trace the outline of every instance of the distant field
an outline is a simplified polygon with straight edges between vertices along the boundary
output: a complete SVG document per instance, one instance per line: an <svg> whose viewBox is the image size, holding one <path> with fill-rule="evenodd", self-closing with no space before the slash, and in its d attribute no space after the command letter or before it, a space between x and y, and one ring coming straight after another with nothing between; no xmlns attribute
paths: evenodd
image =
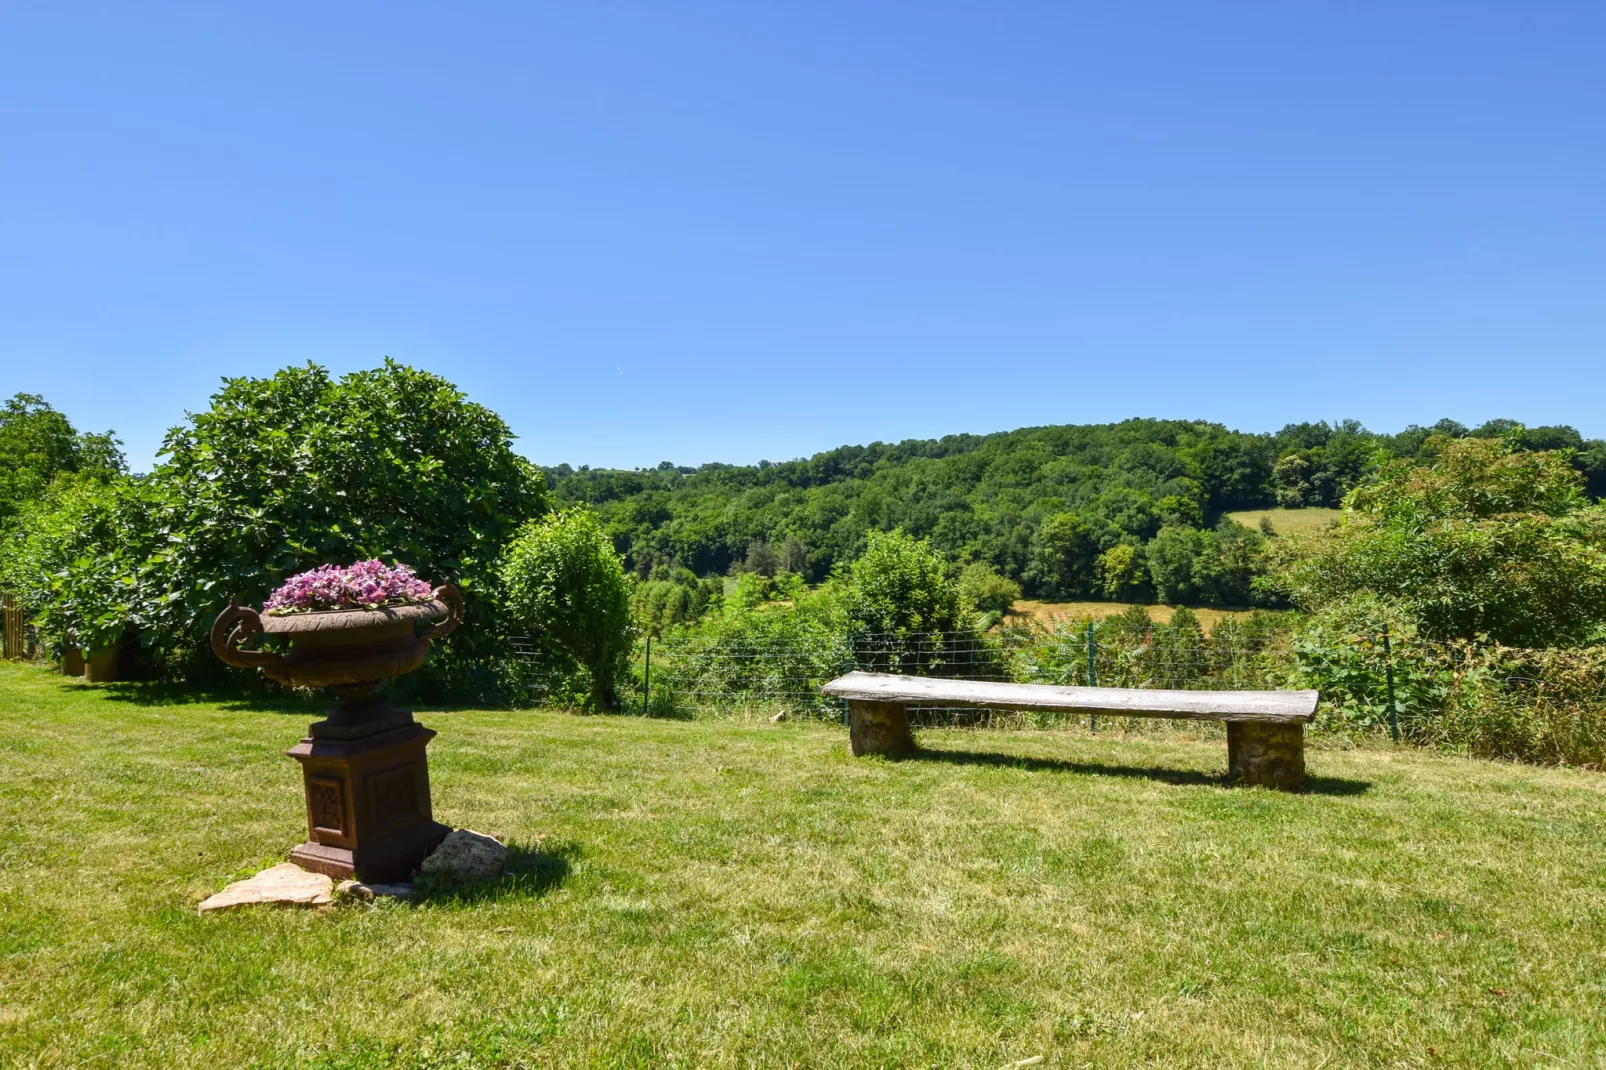
<svg viewBox="0 0 1606 1070"><path fill-rule="evenodd" d="M1047 625L1058 619L1096 618L1101 619L1117 615L1126 610L1131 603L1113 602L1046 602L1031 600L1017 600L1005 618L1006 623L1024 623L1029 617ZM1194 607L1193 611L1208 632L1219 621L1227 618L1247 616L1251 610L1226 610ZM1175 607L1164 605L1145 605L1144 608L1153 622L1169 622Z"/></svg>
<svg viewBox="0 0 1606 1070"><path fill-rule="evenodd" d="M1342 510L1327 508L1305 508L1301 509L1272 509L1235 512L1226 515L1239 524L1258 530L1262 517L1269 518L1276 534L1296 534L1320 529L1341 518Z"/></svg>

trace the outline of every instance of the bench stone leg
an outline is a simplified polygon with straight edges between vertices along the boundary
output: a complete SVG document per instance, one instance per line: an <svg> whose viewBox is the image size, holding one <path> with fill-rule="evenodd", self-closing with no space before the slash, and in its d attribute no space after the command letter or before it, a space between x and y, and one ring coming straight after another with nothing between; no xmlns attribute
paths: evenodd
<svg viewBox="0 0 1606 1070"><path fill-rule="evenodd" d="M1242 783L1290 791L1301 791L1305 782L1304 743L1304 725L1228 721L1227 728L1230 776Z"/></svg>
<svg viewBox="0 0 1606 1070"><path fill-rule="evenodd" d="M849 700L850 753L855 756L874 754L901 756L913 750L914 744L904 704Z"/></svg>

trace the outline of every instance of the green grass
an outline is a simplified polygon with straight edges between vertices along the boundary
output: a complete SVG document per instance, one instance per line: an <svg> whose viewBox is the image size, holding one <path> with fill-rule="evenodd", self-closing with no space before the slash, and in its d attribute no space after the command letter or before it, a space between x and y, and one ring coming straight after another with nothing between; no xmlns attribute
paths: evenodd
<svg viewBox="0 0 1606 1070"><path fill-rule="evenodd" d="M925 732L923 760L849 760L839 727L654 721L548 712L430 712L436 814L449 823L502 834L518 849L513 877L473 898L199 917L193 906L224 883L280 859L303 833L297 768L282 752L305 729L308 707L172 701L129 684L98 689L24 668L0 665L0 1066L996 1066L1042 1054L1045 1066L1599 1066L1606 1047L1606 777L1574 771L1505 766L1392 749L1312 751L1316 791L1300 796L1222 787L1220 739L1089 737L1086 732Z"/></svg>
<svg viewBox="0 0 1606 1070"><path fill-rule="evenodd" d="M1312 507L1296 509L1270 509L1235 512L1227 514L1233 521L1258 531L1262 518L1270 518L1275 534L1297 534L1321 529L1343 517L1340 509Z"/></svg>

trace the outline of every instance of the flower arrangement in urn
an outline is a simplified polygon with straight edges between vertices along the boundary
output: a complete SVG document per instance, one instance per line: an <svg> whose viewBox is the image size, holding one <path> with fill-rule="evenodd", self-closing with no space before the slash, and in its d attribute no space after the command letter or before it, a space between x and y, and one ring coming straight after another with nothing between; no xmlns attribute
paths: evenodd
<svg viewBox="0 0 1606 1070"><path fill-rule="evenodd" d="M378 558L344 567L327 565L290 577L264 602L264 611L273 615L341 609L369 609L428 602L436 596L429 584L417 577L409 566L400 564L388 568Z"/></svg>
<svg viewBox="0 0 1606 1070"><path fill-rule="evenodd" d="M262 611L231 604L215 619L210 636L212 650L229 666L260 668L269 678L295 686L332 688L341 699L325 720L312 724L308 736L288 752L302 764L310 839L291 853L291 860L316 871L373 882L404 879L449 830L432 819L425 747L435 733L374 695L384 679L412 671L425 663L431 641L451 633L461 621L463 601L453 585L430 586L405 565L369 560L346 566L326 565L288 578L265 602ZM263 635L287 642L285 651L247 648Z"/></svg>
<svg viewBox="0 0 1606 1070"><path fill-rule="evenodd" d="M262 612L233 604L214 621L210 642L219 659L237 667L258 667L271 678L290 685L337 688L345 701L331 715L337 721L353 721L376 686L386 678L413 671L426 660L430 641L454 631L462 615L461 597L451 584L432 588L403 563L388 567L377 559L345 566L327 565L289 577L264 603ZM287 639L290 649L284 653L244 649L246 644L263 635Z"/></svg>

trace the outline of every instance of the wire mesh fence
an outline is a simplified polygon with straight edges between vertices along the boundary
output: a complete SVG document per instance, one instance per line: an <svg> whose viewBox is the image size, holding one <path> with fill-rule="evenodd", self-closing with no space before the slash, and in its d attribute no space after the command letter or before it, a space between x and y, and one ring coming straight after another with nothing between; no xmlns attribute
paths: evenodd
<svg viewBox="0 0 1606 1070"><path fill-rule="evenodd" d="M1183 689L1236 689L1273 686L1279 646L1266 638L1236 638L1213 641L1202 635L1183 641L1062 630L1033 634L958 632L828 634L784 637L675 636L644 641L636 655L641 708L656 715L789 715L840 719L844 704L820 696L821 685L852 670L982 681ZM910 712L919 723L984 724L1021 721L1021 712L920 706Z"/></svg>
<svg viewBox="0 0 1606 1070"><path fill-rule="evenodd" d="M1395 738L1449 746L1484 756L1590 765L1606 763L1606 649L1528 650L1409 639L1390 643L1386 634L1313 635L1291 628L1196 630L1082 624L1071 627L974 632L897 634L683 635L646 641L635 651L633 709L659 716L752 718L784 712L790 717L838 720L845 716L845 704L820 696L821 685L852 670L989 681L1188 690L1256 690L1310 686L1323 692L1316 732L1392 734ZM1067 715L923 706L909 711L916 725L1051 727L1066 723ZM1165 731L1166 726L1136 719L1098 718L1097 726L1144 732Z"/></svg>

